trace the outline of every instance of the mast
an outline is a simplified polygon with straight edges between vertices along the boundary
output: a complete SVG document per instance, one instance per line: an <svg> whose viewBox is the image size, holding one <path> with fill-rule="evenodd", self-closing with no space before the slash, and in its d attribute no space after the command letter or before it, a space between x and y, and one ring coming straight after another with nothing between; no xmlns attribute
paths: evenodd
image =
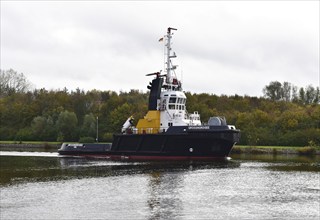
<svg viewBox="0 0 320 220"><path fill-rule="evenodd" d="M177 87L178 83L177 79L172 76L173 75L172 73L174 69L176 69L177 66L173 65L171 61L171 58L175 58L176 56L175 52L174 51L172 55L171 52L172 48L171 47L171 40L173 33L170 31L175 31L178 29L169 27L167 30L167 34L166 36L167 40L166 47L166 54L165 52L166 58L166 84L168 85L168 89L171 90L172 90Z"/></svg>

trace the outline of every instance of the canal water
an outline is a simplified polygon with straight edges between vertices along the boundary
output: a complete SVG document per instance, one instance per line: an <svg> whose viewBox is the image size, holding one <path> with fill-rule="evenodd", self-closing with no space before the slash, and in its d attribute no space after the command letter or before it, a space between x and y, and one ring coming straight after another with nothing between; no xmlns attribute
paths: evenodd
<svg viewBox="0 0 320 220"><path fill-rule="evenodd" d="M210 162L146 162L112 161L97 159L59 157L56 153L34 152L1 152L0 153L1 170L0 191L0 220L13 219L320 219L320 157L312 157L261 155L234 155L227 160Z"/></svg>

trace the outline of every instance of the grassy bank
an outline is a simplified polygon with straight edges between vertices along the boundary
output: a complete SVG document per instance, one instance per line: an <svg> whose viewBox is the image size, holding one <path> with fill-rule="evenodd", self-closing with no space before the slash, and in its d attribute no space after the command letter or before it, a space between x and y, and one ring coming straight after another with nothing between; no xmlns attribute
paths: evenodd
<svg viewBox="0 0 320 220"><path fill-rule="evenodd" d="M0 141L0 144L23 144L38 145L42 145L47 144L54 145L63 144L60 142L53 142L37 141Z"/></svg>
<svg viewBox="0 0 320 220"><path fill-rule="evenodd" d="M320 147L318 146L307 146L303 147L293 146L249 146L237 145L235 146L234 146L231 152L233 154L289 154L310 155L320 155Z"/></svg>
<svg viewBox="0 0 320 220"><path fill-rule="evenodd" d="M55 151L61 146L61 142L52 142L32 141L19 141L21 142L13 141L0 141L0 150L7 151L12 151L10 150L19 151Z"/></svg>

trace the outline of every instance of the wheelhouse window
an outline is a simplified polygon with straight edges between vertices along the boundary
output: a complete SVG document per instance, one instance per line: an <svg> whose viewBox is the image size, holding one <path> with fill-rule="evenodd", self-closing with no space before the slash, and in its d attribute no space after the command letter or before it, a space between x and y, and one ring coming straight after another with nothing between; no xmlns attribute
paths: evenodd
<svg viewBox="0 0 320 220"><path fill-rule="evenodd" d="M174 97L170 97L169 102L170 103L176 103L176 99L178 99Z"/></svg>
<svg viewBox="0 0 320 220"><path fill-rule="evenodd" d="M168 100L169 101L168 104L168 109L173 110L185 110L185 106L186 100L185 98L176 97L176 95L171 95Z"/></svg>

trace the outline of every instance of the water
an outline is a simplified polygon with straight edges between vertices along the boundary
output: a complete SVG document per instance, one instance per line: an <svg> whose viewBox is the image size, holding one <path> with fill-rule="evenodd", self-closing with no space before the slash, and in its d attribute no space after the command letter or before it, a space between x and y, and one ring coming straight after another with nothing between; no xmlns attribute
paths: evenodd
<svg viewBox="0 0 320 220"><path fill-rule="evenodd" d="M99 159L71 158L58 157L57 153L17 152L0 152L1 176L0 187L1 191L0 220L7 219L320 219L320 157L276 156L263 155L247 156L235 156L230 160L203 163L195 162L145 162L111 161Z"/></svg>

